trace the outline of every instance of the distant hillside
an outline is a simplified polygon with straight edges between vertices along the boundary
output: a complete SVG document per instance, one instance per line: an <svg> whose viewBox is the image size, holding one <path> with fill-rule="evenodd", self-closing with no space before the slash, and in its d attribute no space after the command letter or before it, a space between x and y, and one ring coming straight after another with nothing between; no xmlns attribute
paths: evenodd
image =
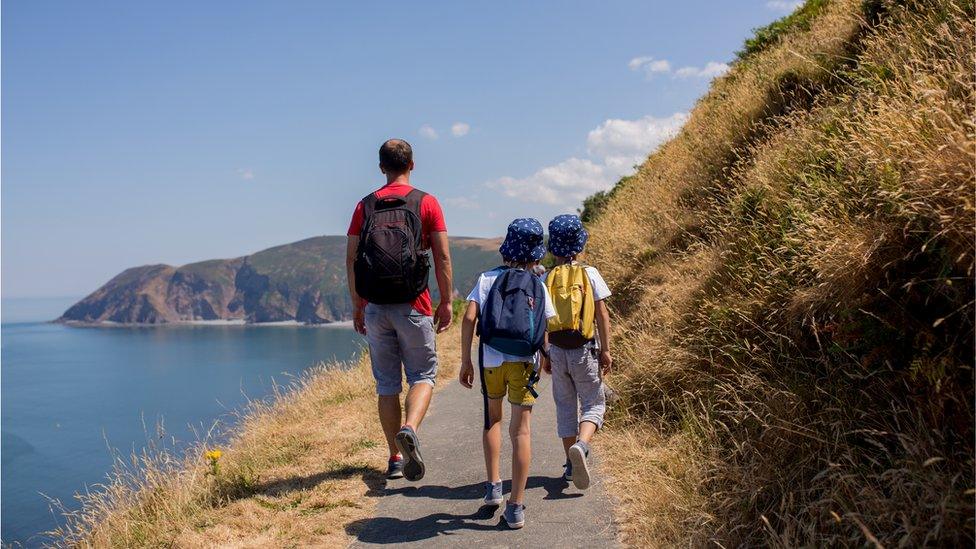
<svg viewBox="0 0 976 549"><path fill-rule="evenodd" d="M248 256L219 260L209 260L177 267L161 264L129 268L67 310L58 320L62 322L153 324L207 320L239 320L251 323L289 321L317 324L344 320L352 317L345 276L345 236L320 236L264 250ZM456 237L450 239L456 287L464 292L472 285L478 273L498 262L498 239Z"/></svg>

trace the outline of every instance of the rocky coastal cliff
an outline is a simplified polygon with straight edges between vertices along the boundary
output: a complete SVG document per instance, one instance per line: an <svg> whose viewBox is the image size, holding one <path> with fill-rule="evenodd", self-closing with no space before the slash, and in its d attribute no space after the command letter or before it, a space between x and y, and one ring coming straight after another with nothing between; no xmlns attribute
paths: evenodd
<svg viewBox="0 0 976 549"><path fill-rule="evenodd" d="M149 265L127 269L67 310L57 321L87 323L149 324L222 320L252 323L295 321L308 324L320 324L351 319L351 306L346 287L345 270L345 236L319 236L261 251L251 255L232 259L210 260L175 267L163 264ZM498 239L454 237L450 241L457 290L465 291L472 285L478 273L498 262ZM437 289L432 279L431 289Z"/></svg>

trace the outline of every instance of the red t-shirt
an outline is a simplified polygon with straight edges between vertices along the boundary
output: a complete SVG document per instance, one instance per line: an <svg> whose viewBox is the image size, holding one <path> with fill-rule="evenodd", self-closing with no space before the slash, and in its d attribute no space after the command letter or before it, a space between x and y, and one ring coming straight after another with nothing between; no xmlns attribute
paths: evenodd
<svg viewBox="0 0 976 549"><path fill-rule="evenodd" d="M446 225L440 204L433 195L428 194L423 197L421 204L420 213L422 227L424 248L430 248L430 234L434 232L446 232ZM410 185L395 183L383 186L374 193L379 198L395 195L404 196L414 188ZM362 200L356 206L347 232L348 236L357 236L361 234L364 218ZM416 299L413 304L413 308L422 314L429 316L433 314L431 299L429 290L425 289Z"/></svg>

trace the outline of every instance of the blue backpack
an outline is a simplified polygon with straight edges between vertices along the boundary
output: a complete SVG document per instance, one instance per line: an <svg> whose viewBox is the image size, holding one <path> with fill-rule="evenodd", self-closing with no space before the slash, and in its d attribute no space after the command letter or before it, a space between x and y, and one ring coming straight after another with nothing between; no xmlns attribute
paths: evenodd
<svg viewBox="0 0 976 549"><path fill-rule="evenodd" d="M522 269L503 267L504 271L497 277L489 291L480 315L479 332L481 343L505 354L520 356L531 356L543 347L547 320L545 313L545 294L543 282L534 274Z"/></svg>
<svg viewBox="0 0 976 549"><path fill-rule="evenodd" d="M545 310L545 287L538 276L523 269L500 267L503 271L496 279L490 289L481 311L478 325L479 345L479 366L485 410L485 429L489 428L487 394L484 378L483 350L486 345L504 354L520 356L532 356L538 351L546 352L543 348L547 321ZM529 380L527 390L535 397L539 397L534 387L539 378L537 367Z"/></svg>

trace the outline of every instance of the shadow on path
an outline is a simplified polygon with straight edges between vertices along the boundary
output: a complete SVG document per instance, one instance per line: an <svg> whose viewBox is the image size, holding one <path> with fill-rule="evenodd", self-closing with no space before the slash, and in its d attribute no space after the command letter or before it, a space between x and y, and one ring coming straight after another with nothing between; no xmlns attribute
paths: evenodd
<svg viewBox="0 0 976 549"><path fill-rule="evenodd" d="M384 489L382 485L375 487L370 484L370 491L365 495L374 497L381 496L399 495L405 497L426 498L448 500L473 500L483 498L485 486L483 482L479 482L462 486L452 487L440 485L423 485L419 486L409 485ZM565 493L564 490L569 486L568 482L561 477L530 476L527 481L526 490L542 488L548 493L543 499L550 500L582 497L583 493ZM506 479L503 483L503 491L508 495L511 491L511 481Z"/></svg>
<svg viewBox="0 0 976 549"><path fill-rule="evenodd" d="M362 542L380 544L403 543L428 539L443 535L451 535L462 530L472 530L485 531L505 529L505 525L499 512L499 522L492 524L483 522L493 517L499 507L483 505L474 513L466 514L435 513L413 520L405 520L394 517L377 517L359 520L347 526L346 531ZM484 494L484 483L475 483L462 486L452 487L440 485L404 486L377 491L374 495L397 495L414 498L426 498L446 500L480 500ZM569 484L561 477L530 476L527 482L527 491L540 488L547 492L543 499L563 499L581 497L582 493L564 493ZM510 494L511 484L506 479L503 489L506 494ZM419 501L415 504L419 506L425 505Z"/></svg>
<svg viewBox="0 0 976 549"><path fill-rule="evenodd" d="M360 542L379 544L389 544L410 542L428 539L443 535L451 535L455 532L463 530L479 530L483 531L500 530L505 528L504 521L499 517L497 524L486 524L473 521L484 521L492 518L497 510L497 506L483 505L477 512L466 515L457 515L446 513L436 513L414 520L403 520L393 517L378 517L358 520L346 526L347 533L356 536Z"/></svg>
<svg viewBox="0 0 976 549"><path fill-rule="evenodd" d="M279 497L294 491L313 488L324 482L331 480L337 480L360 476L368 488L368 493L381 493L384 481L382 472L370 467L345 465L337 468L308 475L297 475L244 487L232 484L228 486L228 495L230 500L239 499L259 494L271 497Z"/></svg>

